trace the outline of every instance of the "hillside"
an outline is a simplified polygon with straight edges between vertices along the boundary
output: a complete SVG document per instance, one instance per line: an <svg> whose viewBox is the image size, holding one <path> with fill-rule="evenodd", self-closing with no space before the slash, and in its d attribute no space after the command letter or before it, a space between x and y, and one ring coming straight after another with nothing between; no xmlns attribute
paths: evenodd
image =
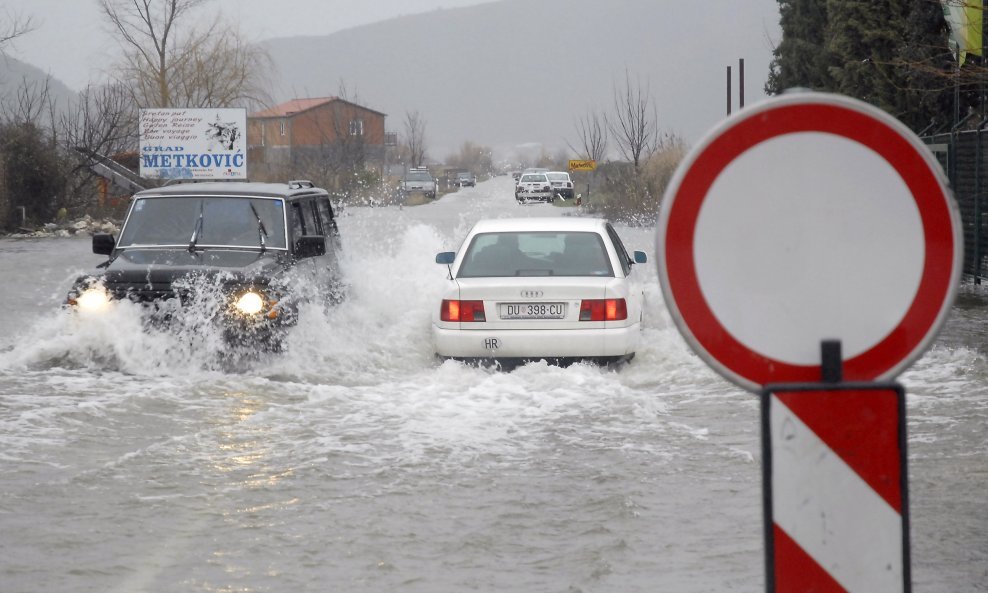
<svg viewBox="0 0 988 593"><path fill-rule="evenodd" d="M360 102L388 114L387 128L401 133L406 111L418 110L426 120L427 143L431 157L442 159L468 140L495 147L503 157L524 143L541 143L552 153L575 139L574 122L591 108L613 110L613 83L623 81L626 71L648 83L657 102L660 126L695 141L725 115L725 67L733 65L736 102L738 58L745 58L747 103L762 98L773 39L779 38L776 0L711 0L703 3L672 0L504 0L483 5L402 17L325 36L284 38L265 41L281 78L274 99L335 94L342 81Z"/></svg>
<svg viewBox="0 0 988 593"><path fill-rule="evenodd" d="M44 88L45 81L47 74L39 68L11 57L0 57L0 100L8 102L15 101L18 91L25 87L39 91ZM52 77L48 82L48 90L57 107L63 109L74 102L77 94L60 81Z"/></svg>

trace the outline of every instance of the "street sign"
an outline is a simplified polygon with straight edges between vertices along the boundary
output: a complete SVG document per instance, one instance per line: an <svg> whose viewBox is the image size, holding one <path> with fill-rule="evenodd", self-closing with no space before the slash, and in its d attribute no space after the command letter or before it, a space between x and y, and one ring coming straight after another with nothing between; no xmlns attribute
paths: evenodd
<svg viewBox="0 0 988 593"><path fill-rule="evenodd" d="M762 395L762 420L765 505L766 589L769 593L817 591L857 593L904 593L910 590L910 573L904 391L899 385L872 383L836 386L778 386Z"/></svg>
<svg viewBox="0 0 988 593"><path fill-rule="evenodd" d="M843 375L848 382L892 379L924 353L945 320L959 284L962 250L959 216L939 166L912 131L887 114L858 100L827 94L795 92L745 108L715 128L684 159L665 193L658 225L656 253L662 289L672 317L692 348L713 368L742 387L758 392L765 384L820 381L820 343L825 340L841 341Z"/></svg>
<svg viewBox="0 0 988 593"><path fill-rule="evenodd" d="M592 171L596 169L596 160L569 160L568 165L569 169L573 171Z"/></svg>

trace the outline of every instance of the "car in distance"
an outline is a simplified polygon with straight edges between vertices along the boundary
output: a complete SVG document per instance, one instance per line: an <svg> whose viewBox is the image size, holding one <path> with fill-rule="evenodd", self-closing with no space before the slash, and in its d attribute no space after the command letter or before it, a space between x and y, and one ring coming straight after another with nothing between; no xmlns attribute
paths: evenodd
<svg viewBox="0 0 988 593"><path fill-rule="evenodd" d="M437 356L475 362L494 362L510 365L542 359L561 364L582 360L608 364L633 359L640 339L643 310L643 280L634 265L647 262L646 254L637 250L630 256L612 225L604 219L559 217L481 220L469 231L458 252L437 253L436 262L448 265L448 274L442 295L433 312L432 335Z"/></svg>
<svg viewBox="0 0 988 593"><path fill-rule="evenodd" d="M536 167L530 167L522 170L514 175L514 180L516 184L519 182L521 177L527 174L536 173L546 173L550 170L548 168Z"/></svg>
<svg viewBox="0 0 988 593"><path fill-rule="evenodd" d="M554 194L559 196L564 199L572 199L574 196L574 185L568 172L549 171L546 174L550 181Z"/></svg>
<svg viewBox="0 0 988 593"><path fill-rule="evenodd" d="M456 181L457 185L461 187L475 187L477 183L477 179L476 175L471 172L461 172L457 174Z"/></svg>
<svg viewBox="0 0 988 593"><path fill-rule="evenodd" d="M531 201L541 201L551 203L554 195L551 183L546 173L526 173L521 176L515 188L515 196L517 201L521 204Z"/></svg>
<svg viewBox="0 0 988 593"><path fill-rule="evenodd" d="M437 194L437 184L431 173L426 167L419 167L410 169L404 176L399 184L399 188L404 198L413 193L420 193L430 199L434 199Z"/></svg>
<svg viewBox="0 0 988 593"><path fill-rule="evenodd" d="M305 180L285 183L213 182L175 184L139 192L133 197L118 238L108 234L95 234L92 240L92 252L109 257L94 273L77 278L66 299L67 305L81 313L99 315L127 300L141 304L150 324L167 324L184 312L218 324L229 344L276 348L285 329L296 324L298 305L308 298L340 299L342 284L338 261L339 237L335 214L328 193Z"/></svg>

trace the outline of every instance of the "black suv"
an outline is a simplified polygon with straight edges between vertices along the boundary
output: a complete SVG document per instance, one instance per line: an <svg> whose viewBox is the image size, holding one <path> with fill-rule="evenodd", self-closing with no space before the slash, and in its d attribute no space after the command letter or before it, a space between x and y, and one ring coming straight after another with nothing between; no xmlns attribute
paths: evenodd
<svg viewBox="0 0 988 593"><path fill-rule="evenodd" d="M339 236L335 214L327 192L306 181L291 181L286 184L237 182L182 183L138 192L133 198L118 239L106 234L93 235L92 252L110 257L91 274L77 279L67 298L68 305L86 313L100 312L125 299L145 305L148 322L168 324L181 315L212 324L219 323L228 342L261 347L277 345L283 329L295 324L299 304L314 297L329 302L341 298L342 285L338 262Z"/></svg>

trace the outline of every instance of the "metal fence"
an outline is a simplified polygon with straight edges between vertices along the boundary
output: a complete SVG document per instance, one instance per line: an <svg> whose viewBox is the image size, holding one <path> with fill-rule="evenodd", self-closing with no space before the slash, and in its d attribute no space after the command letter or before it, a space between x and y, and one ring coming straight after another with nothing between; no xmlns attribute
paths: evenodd
<svg viewBox="0 0 988 593"><path fill-rule="evenodd" d="M979 285L986 274L985 258L988 253L988 229L985 225L985 212L988 208L988 136L988 131L979 129L954 132L925 137L923 139L943 168L947 176L961 213L964 245L963 274Z"/></svg>

